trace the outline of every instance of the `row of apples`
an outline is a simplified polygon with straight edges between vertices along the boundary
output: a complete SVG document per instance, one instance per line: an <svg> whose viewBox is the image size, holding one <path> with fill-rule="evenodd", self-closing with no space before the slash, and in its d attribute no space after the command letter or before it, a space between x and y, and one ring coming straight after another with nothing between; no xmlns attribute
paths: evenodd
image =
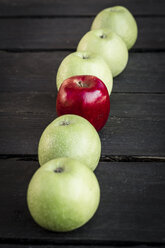
<svg viewBox="0 0 165 248"><path fill-rule="evenodd" d="M113 78L123 71L126 66L128 59L128 51L135 43L137 36L137 27L135 19L127 9L121 6L116 6L102 11L97 15L93 22L91 30L80 40L76 52L69 55L62 61L57 73L57 86L58 90L56 109L57 107L57 114L61 116L48 125L41 136L38 149L39 162L41 166L35 173L32 178L29 185L27 195L28 208L35 222L44 228L53 231L64 232L74 230L82 226L90 220L95 213L99 205L100 199L100 187L97 178L93 172L98 164L101 153L101 142L97 132L103 127L108 117L110 109L110 100L109 96L112 90Z"/></svg>

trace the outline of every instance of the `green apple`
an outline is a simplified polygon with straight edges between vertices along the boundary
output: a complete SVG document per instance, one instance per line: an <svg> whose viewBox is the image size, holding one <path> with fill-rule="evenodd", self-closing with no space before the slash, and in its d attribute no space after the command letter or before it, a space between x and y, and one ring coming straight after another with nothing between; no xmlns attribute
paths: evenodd
<svg viewBox="0 0 165 248"><path fill-rule="evenodd" d="M66 57L64 59L60 65L57 73L57 77L56 81L58 90L60 86L64 80L70 77L78 75L92 75L97 77L103 81L107 88L109 93L110 94L112 90L113 82L112 74L108 66L104 60L98 56L94 54L87 52L79 52L81 51L72 53Z"/></svg>
<svg viewBox="0 0 165 248"><path fill-rule="evenodd" d="M71 115L63 115L57 118L47 126L42 135L39 142L38 151L39 162L41 166L50 160L61 157L69 157L77 160L81 162L87 166L92 170L94 170L98 164L100 158L101 150L101 144L99 136L96 130L89 121L84 118L77 115Z"/></svg>
<svg viewBox="0 0 165 248"><path fill-rule="evenodd" d="M68 158L59 158L47 162L44 166L40 167L33 176L30 182L27 193L27 201L29 210L34 220L42 227L49 230L54 231L59 231L64 232L73 230L83 225L92 218L98 207L100 199L100 190L98 182L93 172L87 167L78 161Z"/></svg>
<svg viewBox="0 0 165 248"><path fill-rule="evenodd" d="M121 73L123 71L127 64L128 58L128 50L123 40L115 33L108 29L96 29L98 30L93 30L88 32L83 36L78 45L77 50L80 51L87 51L91 53L95 53L103 58L110 68L113 76L114 77Z"/></svg>
<svg viewBox="0 0 165 248"><path fill-rule="evenodd" d="M137 25L135 19L128 9L122 6L115 6L113 7L104 9L96 16L92 24L91 30L95 30L93 29L107 28L113 31L121 37L124 41L128 49L129 50L135 43L137 38L138 30Z"/></svg>

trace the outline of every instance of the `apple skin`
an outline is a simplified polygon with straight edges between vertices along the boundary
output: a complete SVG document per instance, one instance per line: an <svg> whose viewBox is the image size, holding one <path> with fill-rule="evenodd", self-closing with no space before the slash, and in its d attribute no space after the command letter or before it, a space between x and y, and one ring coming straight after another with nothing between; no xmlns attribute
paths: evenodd
<svg viewBox="0 0 165 248"><path fill-rule="evenodd" d="M78 51L80 52L75 52L70 54L66 57L64 59L60 65L57 74L56 82L58 91L63 81L68 78L73 76L80 75L92 75L97 77L101 79L107 87L109 93L110 95L112 90L113 84L113 79L112 74L108 66L104 60L100 57L94 54L92 54L88 52L82 52Z"/></svg>
<svg viewBox="0 0 165 248"><path fill-rule="evenodd" d="M101 150L101 144L99 136L97 132L94 127L90 123L90 122L83 118L77 115L62 115L49 124L42 134L39 143L38 150L38 154L39 162L41 166L50 160L61 157L69 157L77 160L81 162L87 166L92 170L94 170L98 164L100 158Z"/></svg>
<svg viewBox="0 0 165 248"><path fill-rule="evenodd" d="M132 48L135 43L137 39L138 31L137 24L135 19L128 9L122 6L115 6L113 7L104 9L96 16L92 24L91 28L92 30L96 29L107 28L113 31L121 37L124 41L128 49Z"/></svg>
<svg viewBox="0 0 165 248"><path fill-rule="evenodd" d="M110 110L110 101L108 92L106 87L102 81L98 78L94 76L84 75L74 76L69 78L65 80L60 87L57 97L56 105L56 109L58 116L66 114L74 114L79 115L83 117L89 121L96 129L98 131L104 126L108 118Z"/></svg>
<svg viewBox="0 0 165 248"><path fill-rule="evenodd" d="M96 211L98 207L100 200L100 190L98 182L93 172L87 167L78 161L68 158L58 158L48 162L43 166L39 168L33 176L30 182L27 193L27 201L29 210L33 218L40 226L44 228L52 231L63 232L70 231L80 227L90 220Z"/></svg>
<svg viewBox="0 0 165 248"><path fill-rule="evenodd" d="M115 33L111 31L108 29L96 29L98 30L93 30L88 32L83 36L78 45L77 50L80 51L87 51L93 53L95 53L103 58L111 70L113 77L117 76L118 75L123 71L127 64L128 60L128 50L126 46L124 41Z"/></svg>

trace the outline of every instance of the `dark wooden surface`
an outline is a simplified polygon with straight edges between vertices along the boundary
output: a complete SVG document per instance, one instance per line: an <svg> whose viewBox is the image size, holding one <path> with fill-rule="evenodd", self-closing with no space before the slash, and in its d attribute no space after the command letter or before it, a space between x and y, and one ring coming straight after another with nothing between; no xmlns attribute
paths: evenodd
<svg viewBox="0 0 165 248"><path fill-rule="evenodd" d="M76 0L64 1L54 0L0 0L0 145L0 244L0 248L15 248L62 247L70 248L77 247L88 248L117 247L152 247L165 246L165 110L165 82L164 78L165 64L165 0L101 0ZM111 98L111 112L107 124L99 133L102 144L102 157L96 172L101 188L101 202L98 211L93 219L85 226L73 232L63 234L49 232L42 229L34 223L28 211L26 201L26 190L31 177L38 167L37 154L37 147L40 136L43 130L56 116L55 110L57 93L55 83L56 72L60 63L65 56L76 49L77 43L88 30L94 17L101 9L118 4L128 7L136 17L139 29L139 36L136 44L129 54L129 60L126 70L114 80L114 86Z"/></svg>
<svg viewBox="0 0 165 248"><path fill-rule="evenodd" d="M58 244L65 244L66 240L71 244L108 244L113 241L128 242L146 242L147 240L151 242L165 242L164 234L165 226L164 203L165 171L164 167L165 163L125 162L100 162L99 166L96 170L96 175L99 181L101 190L101 200L99 208L94 218L81 228L75 231L63 234L50 232L43 230L34 223L28 211L26 201L26 195L27 185L35 170L39 167L38 162L32 161L24 161L24 159L15 158L11 159L2 160L2 164L0 170L2 177L0 183L1 206L0 217L1 222L0 229L0 237L6 240L10 239L16 242L27 241L31 240L32 243ZM11 207L8 206L10 200Z"/></svg>

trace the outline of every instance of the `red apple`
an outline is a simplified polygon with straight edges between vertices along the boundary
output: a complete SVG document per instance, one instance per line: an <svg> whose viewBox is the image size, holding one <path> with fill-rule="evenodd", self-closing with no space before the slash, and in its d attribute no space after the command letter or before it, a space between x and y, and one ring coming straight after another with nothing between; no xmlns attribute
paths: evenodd
<svg viewBox="0 0 165 248"><path fill-rule="evenodd" d="M96 129L98 131L104 126L108 118L110 110L110 101L108 91L104 83L98 78L94 76L90 75L78 75L65 79L60 87L57 97L56 105L56 109L58 116L66 114L75 114L83 117L87 119Z"/></svg>

